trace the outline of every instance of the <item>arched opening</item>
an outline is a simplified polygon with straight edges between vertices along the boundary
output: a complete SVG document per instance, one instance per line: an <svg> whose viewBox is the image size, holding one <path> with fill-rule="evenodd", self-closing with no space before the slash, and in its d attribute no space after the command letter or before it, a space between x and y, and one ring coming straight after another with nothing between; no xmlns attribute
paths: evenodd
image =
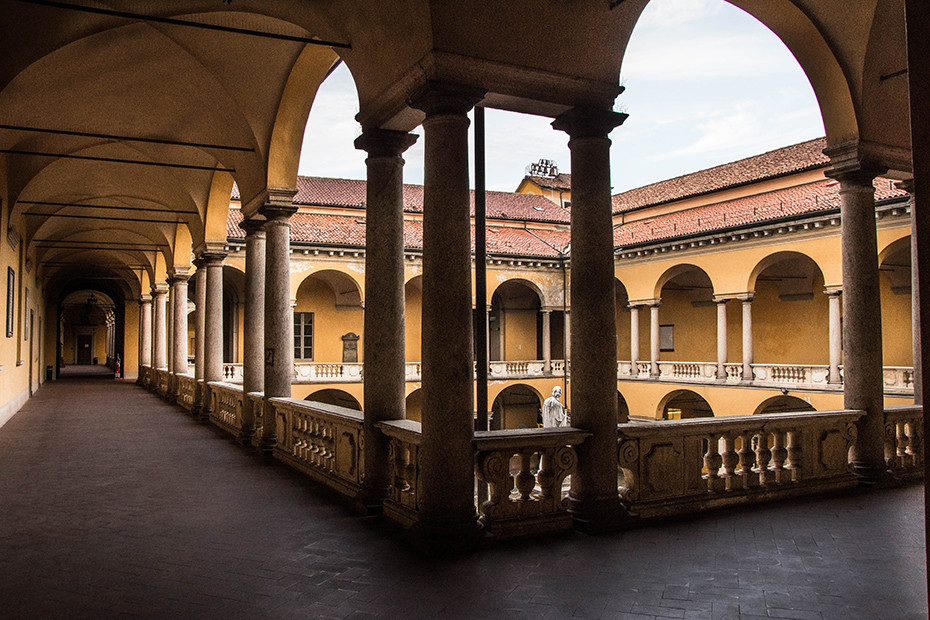
<svg viewBox="0 0 930 620"><path fill-rule="evenodd" d="M708 418L714 416L712 409L706 400L698 394L690 390L676 390L664 396L658 407L658 418L669 420L700 418Z"/></svg>
<svg viewBox="0 0 930 620"><path fill-rule="evenodd" d="M422 407L423 403L422 394L422 389L418 388L407 395L405 401L405 418L417 422L421 422L422 418Z"/></svg>
<svg viewBox="0 0 930 620"><path fill-rule="evenodd" d="M357 282L343 272L332 270L322 270L307 276L298 288L294 317L295 362L308 361L328 363L363 361L361 336L363 331L364 315L361 303L361 293Z"/></svg>
<svg viewBox="0 0 930 620"><path fill-rule="evenodd" d="M328 388L311 393L304 400L318 402L350 409L361 411L362 407L356 398L343 390Z"/></svg>
<svg viewBox="0 0 930 620"><path fill-rule="evenodd" d="M619 279L615 279L615 302L617 345L617 360L629 360L631 355L631 314L629 306L629 297L625 286Z"/></svg>
<svg viewBox="0 0 930 620"><path fill-rule="evenodd" d="M223 362L231 364L240 362L244 354L243 350L244 342L243 336L244 326L245 274L237 268L223 265Z"/></svg>
<svg viewBox="0 0 930 620"><path fill-rule="evenodd" d="M892 243L879 256L883 357L883 364L887 366L908 367L913 365L912 315L911 266L911 237L907 236Z"/></svg>
<svg viewBox="0 0 930 620"><path fill-rule="evenodd" d="M422 276L418 275L405 282L405 358L407 362L417 362L421 361L422 282Z"/></svg>
<svg viewBox="0 0 930 620"><path fill-rule="evenodd" d="M515 384L507 387L498 394L491 407L492 418L490 422L491 430L527 428L536 428L541 424L540 411L542 400L538 392L531 387L521 384Z"/></svg>
<svg viewBox="0 0 930 620"><path fill-rule="evenodd" d="M752 305L752 324L755 362L781 364L827 364L829 360L829 299L824 293L824 278L819 266L808 256L795 252L778 252L761 261L754 271L755 277L748 283L754 290Z"/></svg>
<svg viewBox="0 0 930 620"><path fill-rule="evenodd" d="M760 403L753 413L753 415L792 412L807 412L816 410L810 403L800 398L788 395L782 395L769 398Z"/></svg>
<svg viewBox="0 0 930 620"><path fill-rule="evenodd" d="M536 360L541 359L542 337L541 299L537 290L524 280L508 280L497 287L491 298L491 306L489 340L489 357L491 361Z"/></svg>
<svg viewBox="0 0 930 620"><path fill-rule="evenodd" d="M112 366L116 355L115 344L115 332L116 304L112 298L99 290L81 289L68 294L60 301L59 322L59 366L80 366L103 365Z"/></svg>
<svg viewBox="0 0 930 620"><path fill-rule="evenodd" d="M708 274L700 268L692 265L679 265L666 272L660 280L659 295L661 302L659 313L660 360L705 361L716 359L716 309L713 299L714 289ZM649 333L650 328L646 327L645 332ZM647 327L649 319L647 314Z"/></svg>

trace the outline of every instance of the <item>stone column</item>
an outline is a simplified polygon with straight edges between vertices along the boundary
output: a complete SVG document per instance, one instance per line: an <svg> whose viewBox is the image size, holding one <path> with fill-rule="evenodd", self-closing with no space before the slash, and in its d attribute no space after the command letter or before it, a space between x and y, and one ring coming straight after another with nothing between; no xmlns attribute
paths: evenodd
<svg viewBox="0 0 930 620"><path fill-rule="evenodd" d="M922 404L922 346L921 341L920 318L919 271L917 249L917 228L915 215L916 203L913 180L898 183L899 188L909 192L911 196L911 241L910 245L911 259L912 337L912 357L914 402L917 406Z"/></svg>
<svg viewBox="0 0 930 620"><path fill-rule="evenodd" d="M752 312L752 308L753 294L748 294L738 298L742 304L742 354L743 358L742 363L742 375L743 381L754 381L754 376L752 366L754 359L753 347Z"/></svg>
<svg viewBox="0 0 930 620"><path fill-rule="evenodd" d="M422 382L423 397L420 478L420 535L427 540L458 542L470 538L478 529L474 498L473 432L473 359L471 301L471 239L467 113L484 94L439 84L428 84L408 102L426 114L423 126L425 155L423 226Z"/></svg>
<svg viewBox="0 0 930 620"><path fill-rule="evenodd" d="M842 288L830 288L823 291L828 296L829 338L829 371L828 380L830 384L838 384L842 383L840 368L842 356L841 304Z"/></svg>
<svg viewBox="0 0 930 620"><path fill-rule="evenodd" d="M253 402L247 395L251 392L262 392L264 387L264 321L265 257L266 251L264 224L264 219L249 219L240 223L240 227L246 232L246 256L243 361L243 390L244 394L241 433L239 439L244 442L250 441L254 431L256 413L253 407Z"/></svg>
<svg viewBox="0 0 930 620"><path fill-rule="evenodd" d="M168 280L171 292L173 316L172 327L173 332L172 341L172 366L171 371L174 376L172 388L172 393L177 396L179 389L177 376L187 374L188 366L188 349L187 345L188 331L187 303L188 293L188 282L189 276L186 268L180 268L176 266L173 273Z"/></svg>
<svg viewBox="0 0 930 620"><path fill-rule="evenodd" d="M276 442L276 420L271 398L291 396L291 382L294 371L293 312L290 301L290 225L289 218L297 210L293 203L294 189L269 189L268 201L260 209L260 213L266 217L265 230L266 235L264 337L264 382L263 429L260 447L263 453L270 454Z"/></svg>
<svg viewBox="0 0 930 620"><path fill-rule="evenodd" d="M204 371L205 349L206 283L206 269L202 260L196 258L193 262L196 267L196 271L194 276L195 292L195 379L197 383L194 407L191 414L198 417L204 408Z"/></svg>
<svg viewBox="0 0 930 620"><path fill-rule="evenodd" d="M544 373L551 373L551 311L550 309L541 309L542 317L542 356L544 364L543 369Z"/></svg>
<svg viewBox="0 0 930 620"><path fill-rule="evenodd" d="M658 301L650 306L650 344L651 348L650 355L651 362L650 375L657 379L660 375L659 363L660 355L660 335L659 312L660 304Z"/></svg>
<svg viewBox="0 0 930 620"><path fill-rule="evenodd" d="M886 477L884 454L884 420L881 313L873 178L882 172L861 162L857 149L847 149L842 147L824 150L834 163L827 174L840 182L843 285L844 406L849 409L861 409L867 413L857 422L858 437L850 453L855 473L863 484L875 484Z"/></svg>
<svg viewBox="0 0 930 620"><path fill-rule="evenodd" d="M567 374L571 356L571 318L570 309L566 308L563 313L564 348L565 366L565 371Z"/></svg>
<svg viewBox="0 0 930 620"><path fill-rule="evenodd" d="M718 380L725 380L727 376L726 371L726 364L728 360L727 317L726 304L729 299L720 298L714 300L717 308L717 365L716 376Z"/></svg>
<svg viewBox="0 0 930 620"><path fill-rule="evenodd" d="M630 330L631 356L631 376L638 377L639 373L638 365L640 357L640 306L636 305L630 304L631 315Z"/></svg>
<svg viewBox="0 0 930 620"><path fill-rule="evenodd" d="M570 507L577 527L593 532L616 528L625 514L617 491L617 396L614 252L608 133L624 121L627 115L601 109L574 108L556 118L552 127L568 133L572 175L572 205L571 220L572 252L571 303L577 322L572 331L572 425L592 432L592 436L579 446L577 471L571 476Z"/></svg>
<svg viewBox="0 0 930 620"><path fill-rule="evenodd" d="M405 415L405 307L404 284L403 152L416 141L418 136L398 131L371 129L355 140L355 147L367 152L366 238L364 338L363 349L364 377L364 468L362 472L362 496L358 499L367 512L378 506L387 495L391 480L389 442L376 426L380 421L404 419Z"/></svg>
<svg viewBox="0 0 930 620"><path fill-rule="evenodd" d="M140 333L139 352L140 374L140 381L142 375L141 370L141 366L152 366L152 296L148 294L142 294L140 301Z"/></svg>
<svg viewBox="0 0 930 620"><path fill-rule="evenodd" d="M159 282L154 285L152 289L153 305L153 336L152 341L153 349L152 353L153 367L157 369L167 370L167 354L166 331L167 312L166 303L167 284Z"/></svg>
<svg viewBox="0 0 930 620"><path fill-rule="evenodd" d="M173 324L174 320L174 306L175 298L170 273L166 281L168 288L166 299L166 367L169 372L169 396L172 391L173 376L171 376L174 366L173 362L174 332Z"/></svg>
<svg viewBox="0 0 930 620"><path fill-rule="evenodd" d="M223 377L223 260L226 254L222 249L207 248L200 256L206 272L204 314L204 391L201 415L212 413L213 408L211 391L209 387L210 382L222 381Z"/></svg>

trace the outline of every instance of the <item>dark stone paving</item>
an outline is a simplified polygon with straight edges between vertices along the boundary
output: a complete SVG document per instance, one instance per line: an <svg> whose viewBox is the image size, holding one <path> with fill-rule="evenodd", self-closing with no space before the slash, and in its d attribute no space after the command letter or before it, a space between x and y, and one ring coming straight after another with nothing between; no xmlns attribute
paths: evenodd
<svg viewBox="0 0 930 620"><path fill-rule="evenodd" d="M426 559L389 536L379 518L356 518L336 498L282 465L270 464L136 386L107 379L64 379L47 384L0 432L0 618L107 618L124 616L158 618L474 618L567 617L643 620L654 618L736 619L769 618L865 620L927 617L922 487L916 486L714 514L678 523L595 537L579 534L512 545L459 557Z"/></svg>

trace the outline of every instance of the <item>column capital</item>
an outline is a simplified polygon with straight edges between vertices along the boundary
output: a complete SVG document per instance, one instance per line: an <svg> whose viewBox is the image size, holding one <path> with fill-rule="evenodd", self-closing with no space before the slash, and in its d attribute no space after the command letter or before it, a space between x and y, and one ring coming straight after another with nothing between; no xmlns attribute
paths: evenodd
<svg viewBox="0 0 930 620"><path fill-rule="evenodd" d="M364 131L354 142L355 149L366 151L371 158L384 157L398 157L418 140L419 135L401 131L376 128Z"/></svg>
<svg viewBox="0 0 930 620"><path fill-rule="evenodd" d="M746 291L746 292L735 294L733 298L741 302L746 303L750 303L754 300L755 291Z"/></svg>
<svg viewBox="0 0 930 620"><path fill-rule="evenodd" d="M825 176L835 179L846 185L871 188L874 178L887 172L888 168L880 164L873 155L869 153L868 145L858 140L853 140L829 146L822 151L830 158L831 167L824 171Z"/></svg>
<svg viewBox="0 0 930 620"><path fill-rule="evenodd" d="M167 293L169 288L167 282L157 282L153 284L151 290L153 297L157 295L163 295Z"/></svg>
<svg viewBox="0 0 930 620"><path fill-rule="evenodd" d="M265 200L262 206L258 208L258 212L266 218L267 222L286 220L298 210L293 202L298 190L295 188L280 188L270 187L265 190Z"/></svg>
<svg viewBox="0 0 930 620"><path fill-rule="evenodd" d="M637 308L646 306L651 307L657 307L661 305L661 298L647 298L645 299L633 300L629 300L628 307L632 309L632 308L637 307Z"/></svg>
<svg viewBox="0 0 930 620"><path fill-rule="evenodd" d="M424 112L427 117L443 114L453 114L464 115L486 96L486 90L432 80L428 80L408 97L407 103L410 107Z"/></svg>
<svg viewBox="0 0 930 620"><path fill-rule="evenodd" d="M139 303L142 304L148 304L152 303L152 297L151 295L146 293L142 293L140 296Z"/></svg>
<svg viewBox="0 0 930 620"><path fill-rule="evenodd" d="M266 220L263 218L254 218L245 219L239 223L239 227L246 232L246 237L258 234L264 234L264 227Z"/></svg>
<svg viewBox="0 0 930 620"><path fill-rule="evenodd" d="M169 271L167 281L169 285L178 282L186 282L190 277L190 269L186 266L180 265L176 265Z"/></svg>
<svg viewBox="0 0 930 620"><path fill-rule="evenodd" d="M716 294L712 296L713 303L718 304L724 304L731 300L735 300L737 298L732 294Z"/></svg>
<svg viewBox="0 0 930 620"><path fill-rule="evenodd" d="M225 240L206 240L194 249L194 253L197 258L194 263L198 266L205 265L210 262L220 261L226 257L227 253ZM195 262L199 259L199 263Z"/></svg>
<svg viewBox="0 0 930 620"><path fill-rule="evenodd" d="M572 139L579 138L606 138L613 129L619 126L628 118L629 114L594 108L578 107L567 111L555 118L551 125L554 129L566 132Z"/></svg>
<svg viewBox="0 0 930 620"><path fill-rule="evenodd" d="M838 297L841 296L843 291L841 286L833 286L827 287L823 291L825 295L830 296L834 296Z"/></svg>

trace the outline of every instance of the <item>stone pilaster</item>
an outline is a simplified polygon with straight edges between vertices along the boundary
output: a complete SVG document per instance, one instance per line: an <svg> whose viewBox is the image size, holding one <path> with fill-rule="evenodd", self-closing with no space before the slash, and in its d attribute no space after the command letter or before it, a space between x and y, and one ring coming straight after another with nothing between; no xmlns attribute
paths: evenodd
<svg viewBox="0 0 930 620"><path fill-rule="evenodd" d="M290 217L298 209L292 204L296 189L279 189L269 188L267 202L258 210L266 219L265 225L266 245L264 303L264 383L263 430L260 448L266 454L270 454L276 443L276 420L270 399L277 397L290 397L291 383L293 372L293 312L290 301Z"/></svg>
<svg viewBox="0 0 930 620"><path fill-rule="evenodd" d="M614 256L608 134L625 120L626 115L602 109L575 108L557 117L552 124L554 128L568 133L572 175L572 208L571 219L572 251L571 304L575 321L572 330L572 382L571 387L572 425L592 432L592 436L578 447L579 465L571 478L570 505L577 527L590 531L608 530L617 526L626 513L620 502L617 490L617 422L616 330Z"/></svg>
<svg viewBox="0 0 930 620"><path fill-rule="evenodd" d="M430 83L412 97L409 105L424 112L424 164L422 351L422 384L423 396L419 510L418 536L428 544L461 544L479 530L474 502L473 423L474 401L471 272L471 236L467 113L484 94L447 85Z"/></svg>
<svg viewBox="0 0 930 620"><path fill-rule="evenodd" d="M355 141L356 148L367 151L366 246L364 336L363 351L364 373L364 469L362 473L363 496L359 500L365 510L370 510L387 496L391 478L388 440L375 425L381 421L403 419L405 415L405 305L404 289L403 152L416 141L417 136L404 132L375 129L367 131Z"/></svg>

